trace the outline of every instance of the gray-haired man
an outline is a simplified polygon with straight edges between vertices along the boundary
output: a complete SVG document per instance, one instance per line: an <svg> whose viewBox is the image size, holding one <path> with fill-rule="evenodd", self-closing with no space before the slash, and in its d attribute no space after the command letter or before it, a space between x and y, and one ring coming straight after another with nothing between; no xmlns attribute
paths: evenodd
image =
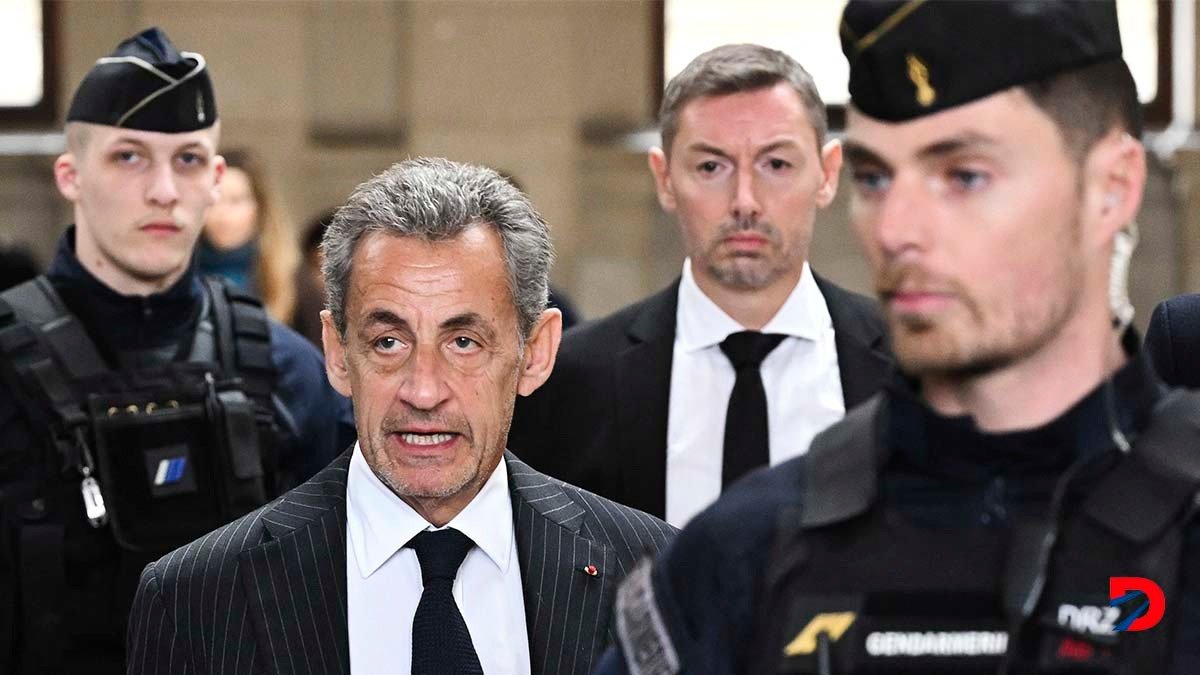
<svg viewBox="0 0 1200 675"><path fill-rule="evenodd" d="M492 170L438 159L405 160L360 186L338 213L323 240L329 308L323 313L327 370L333 386L353 399L360 442L313 479L266 507L150 565L143 574L130 627L130 673L277 673L405 672L424 673L588 673L606 641L613 589L639 555L660 549L673 532L665 523L536 473L504 450L515 397L540 387L553 367L562 326L558 310L545 309L551 250L547 228L525 196Z"/></svg>

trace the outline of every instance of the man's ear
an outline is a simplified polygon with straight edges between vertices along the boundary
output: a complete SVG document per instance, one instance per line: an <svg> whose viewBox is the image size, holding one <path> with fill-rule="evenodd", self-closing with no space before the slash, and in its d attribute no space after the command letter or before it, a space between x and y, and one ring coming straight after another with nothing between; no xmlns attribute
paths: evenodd
<svg viewBox="0 0 1200 675"><path fill-rule="evenodd" d="M654 178L658 199L665 212L674 213L676 209L676 202L673 185L670 178L669 169L669 162L662 148L654 147L648 152L648 164Z"/></svg>
<svg viewBox="0 0 1200 675"><path fill-rule="evenodd" d="M344 396L351 397L350 377L346 363L346 349L329 310L322 310L320 314L322 325L322 338L327 376L334 389Z"/></svg>
<svg viewBox="0 0 1200 675"><path fill-rule="evenodd" d="M818 207L823 208L828 206L836 196L843 157L841 141L835 139L826 143L820 154L822 174L822 182L818 190L816 202Z"/></svg>
<svg viewBox="0 0 1200 675"><path fill-rule="evenodd" d="M57 187L62 195L71 202L77 201L79 197L79 177L76 156L70 151L59 156L55 161L53 169Z"/></svg>
<svg viewBox="0 0 1200 675"><path fill-rule="evenodd" d="M212 198L214 202L219 199L220 191L220 183L227 169L227 164L225 158L220 155L216 155L213 159L214 178L212 192Z"/></svg>
<svg viewBox="0 0 1200 675"><path fill-rule="evenodd" d="M1095 145L1085 161L1084 168L1086 180L1083 205L1090 221L1097 226L1088 228L1088 234L1097 237L1097 245L1108 246L1119 230L1134 221L1140 208L1144 192L1147 170L1144 145L1120 129L1113 129Z"/></svg>
<svg viewBox="0 0 1200 675"><path fill-rule="evenodd" d="M525 342L523 361L518 381L518 393L523 396L528 396L538 389L549 377L555 364L562 333L562 312L555 308L551 308L544 311Z"/></svg>

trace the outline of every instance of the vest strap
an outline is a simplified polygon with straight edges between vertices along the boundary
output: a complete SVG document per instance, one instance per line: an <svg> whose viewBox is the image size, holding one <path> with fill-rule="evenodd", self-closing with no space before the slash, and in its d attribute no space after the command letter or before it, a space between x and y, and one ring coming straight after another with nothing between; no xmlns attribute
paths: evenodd
<svg viewBox="0 0 1200 675"><path fill-rule="evenodd" d="M1134 441L1132 452L1103 477L1084 501L1083 510L1092 519L1125 539L1141 545L1157 538L1200 498L1200 392L1178 389L1169 392L1157 403L1150 426Z"/></svg>
<svg viewBox="0 0 1200 675"><path fill-rule="evenodd" d="M799 528L813 528L842 521L866 511L876 499L878 469L886 455L886 451L878 441L878 431L882 423L883 399L881 394L877 394L852 410L842 420L815 437L804 459L803 493L804 497Z"/></svg>
<svg viewBox="0 0 1200 675"><path fill-rule="evenodd" d="M62 655L60 638L63 630L63 594L65 587L65 570L63 552L65 527L60 523L25 524L19 530L19 569L21 605L23 606L21 631L25 636L22 646L22 670L27 673L60 672Z"/></svg>

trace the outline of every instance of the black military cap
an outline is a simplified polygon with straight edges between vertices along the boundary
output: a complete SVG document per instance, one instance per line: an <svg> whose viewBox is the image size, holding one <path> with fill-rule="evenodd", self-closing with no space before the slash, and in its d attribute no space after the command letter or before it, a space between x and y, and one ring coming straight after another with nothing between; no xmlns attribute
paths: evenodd
<svg viewBox="0 0 1200 675"><path fill-rule="evenodd" d="M214 96L204 59L199 53L179 52L161 29L151 28L122 42L111 55L98 60L82 81L72 101L67 120L150 131L174 133L192 131L212 126L217 118Z"/></svg>
<svg viewBox="0 0 1200 675"><path fill-rule="evenodd" d="M846 6L840 28L842 47L850 66L849 90L852 104L863 113L880 120L901 121L950 108L1020 84L1036 81L1054 74L1121 57L1122 52L1115 3L1111 0L1009 0L941 1L925 0L893 1L851 0Z"/></svg>

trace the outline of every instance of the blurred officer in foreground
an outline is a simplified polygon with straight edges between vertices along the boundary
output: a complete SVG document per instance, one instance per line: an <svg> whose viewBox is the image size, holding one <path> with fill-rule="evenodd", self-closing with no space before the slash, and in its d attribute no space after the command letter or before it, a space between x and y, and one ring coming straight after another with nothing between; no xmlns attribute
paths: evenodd
<svg viewBox="0 0 1200 675"><path fill-rule="evenodd" d="M347 402L327 383L320 354L297 334L267 319L258 301L218 282L199 278L191 264L193 248L225 166L216 149L219 132L212 87L201 55L177 50L160 30L150 29L122 43L112 55L98 60L77 90L66 120L67 151L54 163L57 188L73 203L75 223L63 236L48 273L0 295L0 673L124 672L124 629L141 568L156 556L248 511L320 468L351 440Z"/></svg>
<svg viewBox="0 0 1200 675"><path fill-rule="evenodd" d="M1146 170L1135 87L1122 56L1113 2L851 2L845 10L840 36L851 67L845 150L854 181L853 224L867 253L902 371L883 393L816 438L807 456L744 480L689 526L658 562L638 568L619 593L617 622L621 653L608 655L604 672L687 673L1194 673L1200 661L1200 550L1193 517L1200 480L1200 402L1194 394L1165 390L1136 346L1123 273L1132 250L1130 227L1141 201Z"/></svg>

